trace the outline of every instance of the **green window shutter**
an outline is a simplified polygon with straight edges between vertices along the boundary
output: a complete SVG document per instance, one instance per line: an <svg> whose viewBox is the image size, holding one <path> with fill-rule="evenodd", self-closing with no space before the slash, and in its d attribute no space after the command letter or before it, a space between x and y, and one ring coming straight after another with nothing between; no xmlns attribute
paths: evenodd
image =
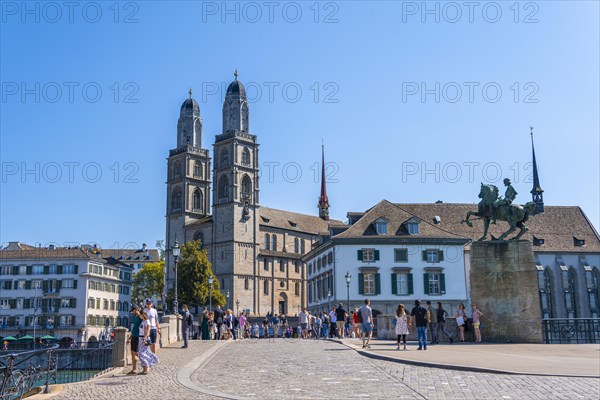
<svg viewBox="0 0 600 400"><path fill-rule="evenodd" d="M73 285L73 289L77 289L77 284L78 280L74 280Z"/></svg>
<svg viewBox="0 0 600 400"><path fill-rule="evenodd" d="M443 250L439 250L438 253L438 261L444 261L444 254Z"/></svg>
<svg viewBox="0 0 600 400"><path fill-rule="evenodd" d="M362 250L357 250L357 259L360 261L364 260L363 259L363 254Z"/></svg>
<svg viewBox="0 0 600 400"><path fill-rule="evenodd" d="M12 275L18 275L19 271L19 267L17 266L13 266L12 269Z"/></svg>
<svg viewBox="0 0 600 400"><path fill-rule="evenodd" d="M358 275L359 293L360 295L364 295L364 274L360 273ZM363 252L359 250L361 253Z"/></svg>
<svg viewBox="0 0 600 400"><path fill-rule="evenodd" d="M9 299L9 306L12 310L13 309L16 307L16 299Z"/></svg>
<svg viewBox="0 0 600 400"><path fill-rule="evenodd" d="M393 296L398 294L397 287L397 274L393 273L391 275L392 291Z"/></svg>
<svg viewBox="0 0 600 400"><path fill-rule="evenodd" d="M74 274L78 274L78 265L75 265L74 268Z"/></svg>
<svg viewBox="0 0 600 400"><path fill-rule="evenodd" d="M62 265L58 265L57 268L57 273L59 274L63 274L63 267Z"/></svg>
<svg viewBox="0 0 600 400"><path fill-rule="evenodd" d="M60 290L62 287L62 280L57 280L56 286L57 290Z"/></svg>
<svg viewBox="0 0 600 400"><path fill-rule="evenodd" d="M27 309L31 308L30 303L30 299L24 299L23 305L24 309Z"/></svg>
<svg viewBox="0 0 600 400"><path fill-rule="evenodd" d="M375 275L374 273L375 281L375 294L377 295L381 294L381 282L380 275L381 274L377 273Z"/></svg>
<svg viewBox="0 0 600 400"><path fill-rule="evenodd" d="M28 290L32 288L32 282L28 280L28 281L25 282L25 289Z"/></svg>
<svg viewBox="0 0 600 400"><path fill-rule="evenodd" d="M73 298L71 299L70 300L70 308L76 308L76 300L78 299Z"/></svg>
<svg viewBox="0 0 600 400"><path fill-rule="evenodd" d="M413 282L413 274L411 273L409 273L407 277L408 279L408 294L412 295L413 293L414 295Z"/></svg>
<svg viewBox="0 0 600 400"><path fill-rule="evenodd" d="M27 266L26 269L26 273L27 275L31 275L32 273L32 266Z"/></svg>
<svg viewBox="0 0 600 400"><path fill-rule="evenodd" d="M49 266L47 265L46 264L43 268L43 274L48 275L49 273Z"/></svg>
<svg viewBox="0 0 600 400"><path fill-rule="evenodd" d="M428 273L424 273L424 294L429 294L429 284Z"/></svg>
<svg viewBox="0 0 600 400"><path fill-rule="evenodd" d="M374 257L375 261L379 261L380 257L380 255L379 250L374 250Z"/></svg>
<svg viewBox="0 0 600 400"><path fill-rule="evenodd" d="M48 283L50 283L46 280L45 279L42 283L42 288L43 292L47 292L48 290Z"/></svg>
<svg viewBox="0 0 600 400"><path fill-rule="evenodd" d="M422 259L423 261L427 261L427 250L423 250L422 253Z"/></svg>
<svg viewBox="0 0 600 400"><path fill-rule="evenodd" d="M440 275L440 290L441 294L445 294L446 293L445 280L445 275L446 274L442 273Z"/></svg>

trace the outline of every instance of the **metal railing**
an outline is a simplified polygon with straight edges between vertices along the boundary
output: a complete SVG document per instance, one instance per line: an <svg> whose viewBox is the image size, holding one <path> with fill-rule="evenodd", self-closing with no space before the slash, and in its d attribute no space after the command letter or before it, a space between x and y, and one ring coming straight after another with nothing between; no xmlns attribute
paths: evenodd
<svg viewBox="0 0 600 400"><path fill-rule="evenodd" d="M0 400L7 400L22 399L25 394L34 387L45 385L44 393L48 393L48 387L51 380L55 380L58 361L58 356L56 352L58 345L54 345L47 348L16 353L0 356Z"/></svg>
<svg viewBox="0 0 600 400"><path fill-rule="evenodd" d="M568 319L558 318L542 319L542 327L544 343L551 344L568 344L591 343L600 343L600 318L572 318Z"/></svg>
<svg viewBox="0 0 600 400"><path fill-rule="evenodd" d="M84 342L80 343L76 342L71 348L56 350L60 356L60 362L57 367L57 383L67 383L78 382L90 379L103 373L113 368L113 348L116 342Z"/></svg>

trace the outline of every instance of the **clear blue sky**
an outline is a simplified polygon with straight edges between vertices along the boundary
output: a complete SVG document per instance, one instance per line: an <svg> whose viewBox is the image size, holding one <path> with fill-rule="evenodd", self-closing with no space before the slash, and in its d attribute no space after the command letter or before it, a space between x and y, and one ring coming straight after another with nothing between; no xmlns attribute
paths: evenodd
<svg viewBox="0 0 600 400"><path fill-rule="evenodd" d="M383 198L398 202L476 202L481 180L502 185L502 177L511 177L522 204L530 199L530 124L535 127L536 148L546 205L580 205L598 229L599 214L599 9L597 1L559 1L478 3L472 8L428 2L429 15L421 2L363 1L274 3L254 2L224 2L167 1L113 2L80 2L72 9L60 2L1 3L1 149L2 173L0 239L2 243L17 240L28 243L97 243L105 248L155 242L165 235L166 157L175 144L178 112L192 85L204 122L203 147L210 149L221 128L222 86L232 81L235 67L251 98L250 126L260 143L262 205L316 215L319 184L314 175L323 139L330 173L328 187L332 217L344 220L347 211L365 210Z"/></svg>

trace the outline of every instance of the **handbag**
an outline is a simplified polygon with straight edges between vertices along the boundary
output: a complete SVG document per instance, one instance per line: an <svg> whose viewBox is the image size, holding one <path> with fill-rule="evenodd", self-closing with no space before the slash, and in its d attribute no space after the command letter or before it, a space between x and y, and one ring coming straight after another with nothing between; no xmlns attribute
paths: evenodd
<svg viewBox="0 0 600 400"><path fill-rule="evenodd" d="M464 325L465 322L463 317L462 316L458 316L456 319L456 322L458 326Z"/></svg>

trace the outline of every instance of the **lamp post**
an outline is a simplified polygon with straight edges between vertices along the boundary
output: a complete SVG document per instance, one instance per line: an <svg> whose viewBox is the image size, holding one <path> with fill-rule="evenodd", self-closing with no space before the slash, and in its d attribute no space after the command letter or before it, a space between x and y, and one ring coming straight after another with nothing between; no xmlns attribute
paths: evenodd
<svg viewBox="0 0 600 400"><path fill-rule="evenodd" d="M330 299L332 295L331 290L332 289L328 289L327 295L328 299L328 308L331 309L331 303Z"/></svg>
<svg viewBox="0 0 600 400"><path fill-rule="evenodd" d="M34 288L35 292L34 306L33 325L33 338L34 336L33 344L35 350L36 340L36 334L37 314L37 310L38 300L37 291L39 288L39 281L35 280L33 283Z"/></svg>
<svg viewBox="0 0 600 400"><path fill-rule="evenodd" d="M236 300L236 313L239 317L239 307L240 301L238 300L240 299Z"/></svg>
<svg viewBox="0 0 600 400"><path fill-rule="evenodd" d="M351 275L348 271L345 275L345 278L347 286L347 301L348 313L350 313L350 301L349 290L351 279Z"/></svg>
<svg viewBox="0 0 600 400"><path fill-rule="evenodd" d="M230 296L230 293L229 288L226 292L226 309L228 309L229 300Z"/></svg>
<svg viewBox="0 0 600 400"><path fill-rule="evenodd" d="M213 277L212 275L208 277L209 291L209 311L212 311L212 291Z"/></svg>
<svg viewBox="0 0 600 400"><path fill-rule="evenodd" d="M174 286L174 296L173 309L173 313L176 314L178 313L178 281L177 264L178 258L180 254L180 248L178 244L177 240L175 240L175 244L172 247L172 254L174 258L175 273Z"/></svg>

